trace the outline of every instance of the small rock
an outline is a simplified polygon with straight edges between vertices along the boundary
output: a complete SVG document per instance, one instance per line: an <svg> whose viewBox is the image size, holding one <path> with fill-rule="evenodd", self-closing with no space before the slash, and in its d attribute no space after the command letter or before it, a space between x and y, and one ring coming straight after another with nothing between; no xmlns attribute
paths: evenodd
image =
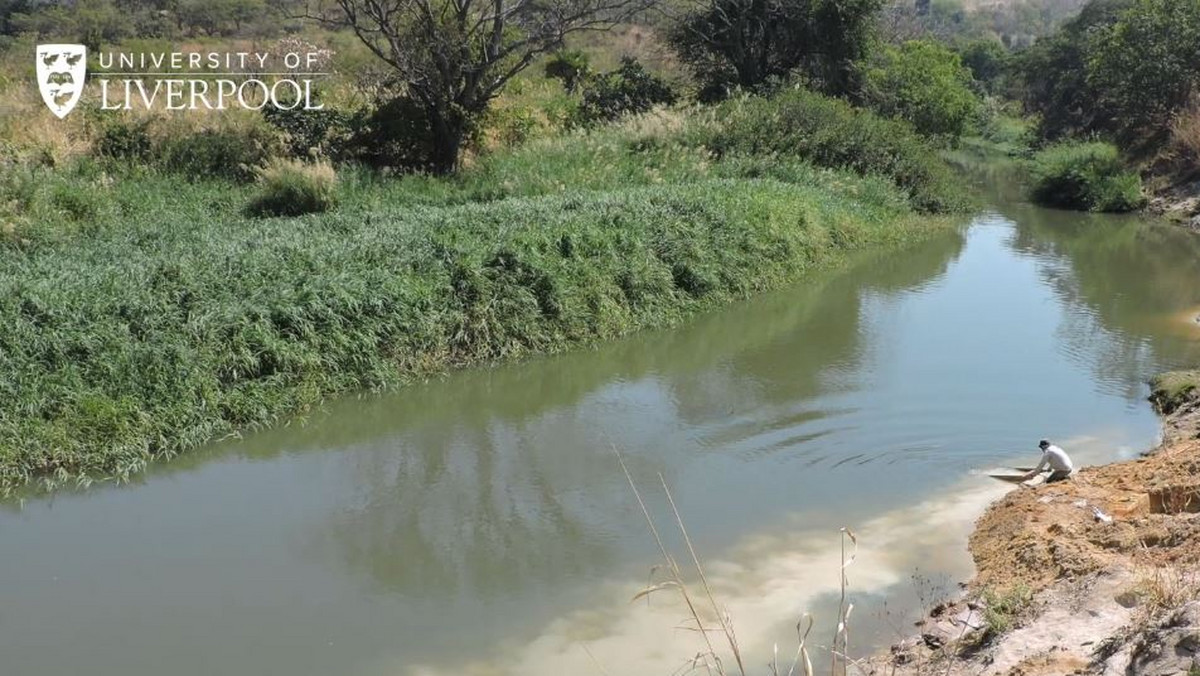
<svg viewBox="0 0 1200 676"><path fill-rule="evenodd" d="M972 609L966 609L957 614L953 620L956 625L965 626L972 630L977 630L982 629L986 626L986 622L982 619L981 614Z"/></svg>

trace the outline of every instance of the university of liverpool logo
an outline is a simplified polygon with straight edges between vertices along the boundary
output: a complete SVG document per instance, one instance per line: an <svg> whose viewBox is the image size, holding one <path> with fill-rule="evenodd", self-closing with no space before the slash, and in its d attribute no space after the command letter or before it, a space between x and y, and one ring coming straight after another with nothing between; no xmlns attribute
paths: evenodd
<svg viewBox="0 0 1200 676"><path fill-rule="evenodd" d="M86 66L86 46L77 44L48 44L36 46L37 57L36 70L40 92L44 101L53 113L61 119L71 112L78 102L85 82Z"/></svg>

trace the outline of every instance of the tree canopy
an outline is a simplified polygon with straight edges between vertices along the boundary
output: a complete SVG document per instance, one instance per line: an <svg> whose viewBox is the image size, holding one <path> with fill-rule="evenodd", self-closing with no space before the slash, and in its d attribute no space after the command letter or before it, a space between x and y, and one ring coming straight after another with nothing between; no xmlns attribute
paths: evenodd
<svg viewBox="0 0 1200 676"><path fill-rule="evenodd" d="M1041 136L1051 140L1073 135L1108 134L1128 143L1156 142L1163 136L1174 113L1184 106L1200 84L1200 0L1093 0L1059 32L1019 55L1016 68L1022 76L1025 108L1039 115Z"/></svg>
<svg viewBox="0 0 1200 676"><path fill-rule="evenodd" d="M560 48L567 35L586 30L608 28L645 8L652 0L320 0L308 14L326 23L349 28L365 46L393 71L409 96L423 108L433 139L433 155L428 166L439 173L455 170L463 141L506 83L529 66L541 54Z"/></svg>
<svg viewBox="0 0 1200 676"><path fill-rule="evenodd" d="M958 55L936 42L925 40L912 40L898 47L886 47L872 66L867 68L864 99L882 114L907 120L922 134L960 137L979 113L980 102L973 90L971 72L962 64Z"/></svg>
<svg viewBox="0 0 1200 676"><path fill-rule="evenodd" d="M814 90L838 95L847 93L853 89L856 62L868 54L882 0L695 0L684 5L688 8L669 29L667 39L681 59L700 81L712 98L736 88L754 89L772 79L801 75Z"/></svg>

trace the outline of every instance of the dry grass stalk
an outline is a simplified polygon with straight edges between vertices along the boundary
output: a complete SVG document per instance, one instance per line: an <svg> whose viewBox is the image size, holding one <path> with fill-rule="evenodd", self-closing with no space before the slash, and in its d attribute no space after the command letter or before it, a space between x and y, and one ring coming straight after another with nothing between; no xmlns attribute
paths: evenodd
<svg viewBox="0 0 1200 676"><path fill-rule="evenodd" d="M1178 157L1190 164L1193 168L1200 169L1200 97L1197 97L1175 117L1171 125L1171 146Z"/></svg>
<svg viewBox="0 0 1200 676"><path fill-rule="evenodd" d="M682 570L667 548L619 450L613 446L613 451L630 486L662 556L668 580L648 586L633 596L634 601L668 589L677 590L685 603L694 627L685 627L697 631L703 639L706 648L686 663L677 673L688 673L702 669L718 676L727 676L727 671L709 635L718 631L724 635L740 676L747 676L744 661L730 613L718 603L670 490L662 474L658 475L679 531L687 548L704 595L716 616L720 628L706 627L695 597L685 581ZM840 596L838 618L831 650L833 674L846 675L848 666L852 664L862 669L863 665L848 656L849 621L854 605L847 601L848 580L845 571L857 558L857 538L848 528L841 528ZM805 612L796 625L798 646L787 676L796 676L798 667L802 676L813 676L814 671L808 647L808 638L814 624L812 616ZM776 643L769 666L772 676L779 676L778 647ZM847 538L852 546L847 557Z"/></svg>
<svg viewBox="0 0 1200 676"><path fill-rule="evenodd" d="M832 676L845 675L846 671L846 660L845 656L848 652L848 621L853 608L853 603L848 604L846 598L846 590L848 583L846 572L847 568L854 563L857 555L857 538L848 528L840 528L841 536L841 566L839 572L840 591L838 621L831 648L831 672ZM846 541L848 537L854 548L848 560L846 556Z"/></svg>
<svg viewBox="0 0 1200 676"><path fill-rule="evenodd" d="M613 450L642 511L647 523L663 557L664 563L670 577L666 582L648 587L634 596L634 601L666 588L676 588L685 602L691 617L706 646L706 652L700 653L691 661L689 671L704 668L710 673L726 676L726 672L709 636L709 630L705 626L698 609L684 581L682 572L674 558L667 549L636 485L619 451L614 446ZM729 640L734 641L734 637L728 636ZM746 676L743 669L742 676Z"/></svg>

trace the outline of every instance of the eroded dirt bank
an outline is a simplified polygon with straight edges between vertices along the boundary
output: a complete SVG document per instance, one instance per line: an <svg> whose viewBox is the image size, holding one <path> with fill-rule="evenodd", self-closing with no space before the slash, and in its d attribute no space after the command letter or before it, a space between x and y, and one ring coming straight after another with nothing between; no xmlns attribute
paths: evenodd
<svg viewBox="0 0 1200 676"><path fill-rule="evenodd" d="M1145 457L1131 461L1081 469L1070 481L1032 487L1020 486L992 505L978 521L969 545L978 571L962 601L937 607L919 626L919 632L861 668L874 674L999 674L1030 676L1036 674L1200 674L1200 372L1167 374L1155 380L1152 402L1164 417L1164 442Z"/></svg>

